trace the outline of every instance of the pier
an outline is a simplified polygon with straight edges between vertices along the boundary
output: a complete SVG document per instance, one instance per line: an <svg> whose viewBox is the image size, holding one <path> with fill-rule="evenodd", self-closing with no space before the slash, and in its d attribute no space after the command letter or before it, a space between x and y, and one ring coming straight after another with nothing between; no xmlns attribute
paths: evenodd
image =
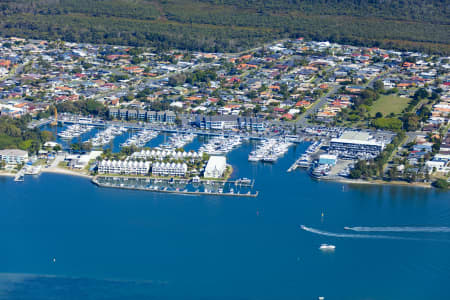
<svg viewBox="0 0 450 300"><path fill-rule="evenodd" d="M298 164L301 158L300 156L289 168L287 171L287 172L291 172L296 170L298 168Z"/></svg>
<svg viewBox="0 0 450 300"><path fill-rule="evenodd" d="M14 180L16 182L23 182L24 180L24 170L22 169L15 175Z"/></svg>
<svg viewBox="0 0 450 300"><path fill-rule="evenodd" d="M252 192L254 184L253 180L218 181L214 180L206 180L196 181L185 179L165 179L145 177L108 176L95 176L92 180L93 183L101 187L118 188L124 189L157 192L177 194L196 195L230 196L241 197L257 197L259 193L258 191Z"/></svg>

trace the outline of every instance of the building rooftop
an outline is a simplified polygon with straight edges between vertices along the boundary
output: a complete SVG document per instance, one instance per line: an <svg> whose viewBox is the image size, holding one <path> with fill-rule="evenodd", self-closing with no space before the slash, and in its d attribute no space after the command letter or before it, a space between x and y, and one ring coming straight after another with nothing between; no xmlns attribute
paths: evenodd
<svg viewBox="0 0 450 300"><path fill-rule="evenodd" d="M5 150L0 150L0 155L3 156L3 155L8 156L27 156L28 154L28 152L23 150L17 149L3 149Z"/></svg>
<svg viewBox="0 0 450 300"><path fill-rule="evenodd" d="M371 137L369 133L368 132L350 131L345 131L340 137L339 139L355 140L362 141L367 141L371 140Z"/></svg>

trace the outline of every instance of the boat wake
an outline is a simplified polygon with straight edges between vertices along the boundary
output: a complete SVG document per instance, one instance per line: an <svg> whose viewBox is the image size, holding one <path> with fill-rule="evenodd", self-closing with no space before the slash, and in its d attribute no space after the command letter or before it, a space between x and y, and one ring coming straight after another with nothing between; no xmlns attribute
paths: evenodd
<svg viewBox="0 0 450 300"><path fill-rule="evenodd" d="M444 241L442 240L428 239L404 237L397 236L379 235L359 234L337 233L330 232L317 229L301 225L300 228L308 232L309 232L320 235L340 238L373 239L379 239L400 240L423 241Z"/></svg>
<svg viewBox="0 0 450 300"><path fill-rule="evenodd" d="M406 226L402 227L344 227L344 229L357 232L413 232L426 232L424 233L431 232L441 232L445 233L446 232L450 232L450 227L417 227Z"/></svg>

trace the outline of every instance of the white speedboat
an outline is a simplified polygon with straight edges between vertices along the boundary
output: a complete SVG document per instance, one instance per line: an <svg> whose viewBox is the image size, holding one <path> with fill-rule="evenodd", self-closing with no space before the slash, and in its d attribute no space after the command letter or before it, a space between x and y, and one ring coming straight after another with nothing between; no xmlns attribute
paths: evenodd
<svg viewBox="0 0 450 300"><path fill-rule="evenodd" d="M326 244L322 244L319 248L320 250L325 251L334 251L336 247L333 245Z"/></svg>

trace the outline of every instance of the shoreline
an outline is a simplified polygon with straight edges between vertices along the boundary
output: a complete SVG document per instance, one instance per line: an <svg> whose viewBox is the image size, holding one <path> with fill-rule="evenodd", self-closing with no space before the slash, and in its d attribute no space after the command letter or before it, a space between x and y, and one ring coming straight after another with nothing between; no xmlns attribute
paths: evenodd
<svg viewBox="0 0 450 300"><path fill-rule="evenodd" d="M53 167L53 168L44 169L40 172L43 173L49 173L66 175L82 177L84 178L91 179L94 177L88 174L85 174L70 170L57 167Z"/></svg>
<svg viewBox="0 0 450 300"><path fill-rule="evenodd" d="M0 177L15 177L16 175L16 173L4 172L0 172Z"/></svg>
<svg viewBox="0 0 450 300"><path fill-rule="evenodd" d="M353 179L344 179L346 178L339 179L335 179L319 178L319 180L321 180L333 182L350 184L369 185L385 185L398 186L413 187L428 188L432 188L432 187L431 183L422 183L420 182L410 183L402 181L389 181L375 180L367 181L369 180Z"/></svg>
<svg viewBox="0 0 450 300"><path fill-rule="evenodd" d="M321 178L311 178L314 179L324 181L340 183L360 185L387 185L394 186L415 187L431 189L433 187L431 183L422 183L420 182L410 183L402 181L398 181L366 180L356 179L340 178L329 178L323 177ZM58 174L62 175L75 176L92 180L96 177L91 175L58 167L51 167L53 168L42 169L41 174L44 173ZM15 177L18 173L4 172L0 171L0 177ZM121 175L117 177L122 177ZM214 179L211 180L214 181Z"/></svg>

